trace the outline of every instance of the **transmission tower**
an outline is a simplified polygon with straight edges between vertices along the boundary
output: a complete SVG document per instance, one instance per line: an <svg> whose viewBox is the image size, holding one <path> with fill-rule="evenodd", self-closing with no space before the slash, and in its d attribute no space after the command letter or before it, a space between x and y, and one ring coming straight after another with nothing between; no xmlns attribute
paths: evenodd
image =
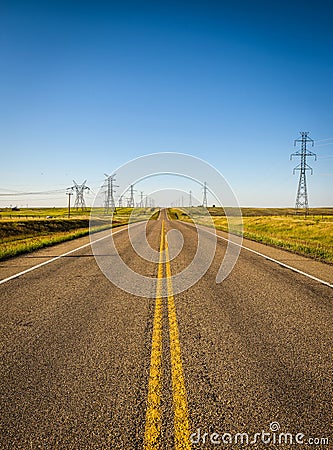
<svg viewBox="0 0 333 450"><path fill-rule="evenodd" d="M295 207L295 212L296 214L302 210L304 210L307 215L309 206L308 203L308 198L306 176L306 171L310 171L312 176L313 170L307 163L306 158L310 156L316 158L316 154L307 149L307 145L309 142L313 148L314 144L314 140L308 137L309 132L300 132L301 138L294 140L294 147L297 143L301 143L301 148L296 152L290 155L291 161L294 156L301 158L300 163L292 170L294 175L296 171L300 171L300 175L297 193Z"/></svg>
<svg viewBox="0 0 333 450"><path fill-rule="evenodd" d="M115 174L110 176L106 174L103 174L108 178L106 179L107 187L105 205L105 214L108 214L110 210L113 212L115 211L115 207L114 192L115 192L114 188L119 186L114 184L115 180Z"/></svg>
<svg viewBox="0 0 333 450"><path fill-rule="evenodd" d="M140 191L141 196L140 197L140 208L143 208L144 206L144 192L142 191Z"/></svg>
<svg viewBox="0 0 333 450"><path fill-rule="evenodd" d="M207 182L204 182L203 191L203 207L206 208L207 208Z"/></svg>
<svg viewBox="0 0 333 450"><path fill-rule="evenodd" d="M134 208L135 207L134 192L135 192L134 187L132 184L130 187L130 196L128 200L127 206L130 207Z"/></svg>
<svg viewBox="0 0 333 450"><path fill-rule="evenodd" d="M192 192L190 189L189 194L189 207L192 207Z"/></svg>
<svg viewBox="0 0 333 450"><path fill-rule="evenodd" d="M119 208L121 208L123 205L123 196L122 194L119 198L118 203Z"/></svg>
<svg viewBox="0 0 333 450"><path fill-rule="evenodd" d="M84 191L87 190L89 191L91 189L87 186L86 185L86 179L81 185L77 184L75 180L73 180L74 185L73 186L68 188L68 190L70 190L75 191L75 195L76 195L75 199L74 208L78 209L81 208L83 212L86 208L86 206L84 198Z"/></svg>

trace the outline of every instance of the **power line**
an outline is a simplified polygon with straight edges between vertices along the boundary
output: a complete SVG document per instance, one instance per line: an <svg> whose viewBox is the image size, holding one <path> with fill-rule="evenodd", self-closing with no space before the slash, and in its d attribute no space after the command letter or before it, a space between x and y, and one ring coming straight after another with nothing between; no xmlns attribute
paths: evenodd
<svg viewBox="0 0 333 450"><path fill-rule="evenodd" d="M333 145L333 142L331 142L327 143L318 145L316 146L319 147Z"/></svg>
<svg viewBox="0 0 333 450"><path fill-rule="evenodd" d="M313 170L307 163L306 158L312 156L317 159L316 154L307 149L307 145L309 142L313 148L314 144L314 140L308 137L309 132L300 132L302 138L294 140L294 147L297 143L301 143L301 149L294 153L289 156L292 161L293 156L300 157L301 160L299 165L297 165L293 170L294 175L296 171L300 171L300 175L297 193L295 207L295 213L301 212L302 208L307 215L309 206L308 202L308 198L306 176L306 171L310 171L312 176Z"/></svg>
<svg viewBox="0 0 333 450"><path fill-rule="evenodd" d="M52 190L48 191L41 191L23 192L4 193L0 193L0 196L8 196L10 197L15 196L34 195L51 195L59 193L63 193L63 190Z"/></svg>
<svg viewBox="0 0 333 450"><path fill-rule="evenodd" d="M319 142L328 141L332 141L333 139L333 137L332 137L330 138L329 138L317 140L317 144Z"/></svg>

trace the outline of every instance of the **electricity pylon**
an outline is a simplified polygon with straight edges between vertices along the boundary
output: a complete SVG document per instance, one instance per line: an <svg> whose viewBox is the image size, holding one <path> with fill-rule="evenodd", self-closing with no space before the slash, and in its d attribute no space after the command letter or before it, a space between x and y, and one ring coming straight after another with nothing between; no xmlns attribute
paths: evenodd
<svg viewBox="0 0 333 450"><path fill-rule="evenodd" d="M130 207L134 208L135 207L134 192L135 192L134 187L132 184L130 187L130 196L128 200L127 206Z"/></svg>
<svg viewBox="0 0 333 450"><path fill-rule="evenodd" d="M192 192L190 189L189 194L189 207L192 207Z"/></svg>
<svg viewBox="0 0 333 450"><path fill-rule="evenodd" d="M207 182L204 182L203 189L203 207L206 208L207 208Z"/></svg>
<svg viewBox="0 0 333 450"><path fill-rule="evenodd" d="M120 209L123 205L123 195L121 195L118 200L118 205Z"/></svg>
<svg viewBox="0 0 333 450"><path fill-rule="evenodd" d="M140 191L141 196L140 197L140 208L143 208L144 206L144 192L142 191Z"/></svg>
<svg viewBox="0 0 333 450"><path fill-rule="evenodd" d="M75 191L76 196L75 199L74 208L78 209L81 208L83 212L86 208L86 206L84 198L84 191L87 190L89 191L90 189L86 184L87 179L80 185L74 180L73 179L74 186L68 188L68 190L69 190Z"/></svg>
<svg viewBox="0 0 333 450"><path fill-rule="evenodd" d="M115 192L114 188L119 186L114 184L115 178L115 174L111 175L103 174L108 178L106 179L107 185L106 197L105 204L105 214L109 214L110 208L113 213L115 211L115 207L114 192Z"/></svg>
<svg viewBox="0 0 333 450"><path fill-rule="evenodd" d="M309 132L300 132L302 138L294 140L294 146L296 146L296 143L300 143L302 147L298 151L290 155L290 160L295 156L302 158L299 164L292 170L294 175L296 171L300 171L300 175L297 193L295 207L295 215L302 210L305 210L305 214L308 214L308 207L309 209L306 177L306 171L310 171L311 175L313 174L313 170L307 163L306 158L310 156L316 158L316 154L307 149L307 143L311 143L312 148L314 145L314 140L308 137Z"/></svg>

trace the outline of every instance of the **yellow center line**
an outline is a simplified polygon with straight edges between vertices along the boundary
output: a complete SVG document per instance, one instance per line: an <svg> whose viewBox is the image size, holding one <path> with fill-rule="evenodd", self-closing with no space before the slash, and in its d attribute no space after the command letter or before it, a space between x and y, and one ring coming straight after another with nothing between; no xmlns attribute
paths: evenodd
<svg viewBox="0 0 333 450"><path fill-rule="evenodd" d="M144 450L152 450L160 448L161 428L162 424L161 411L162 379L162 293L163 271L163 254L165 242L164 221L163 219L160 240L158 271L156 293L156 298L153 329L151 359L148 392L148 402L146 416L144 444Z"/></svg>
<svg viewBox="0 0 333 450"><path fill-rule="evenodd" d="M162 416L161 409L162 387L162 308L163 304L162 299L163 294L162 289L163 285L164 251L165 249L165 262L168 300L168 313L170 338L171 372L173 397L174 419L174 436L175 450L191 450L190 440L189 442L190 432L186 391L183 369L175 304L173 292L171 270L167 240L165 232L164 219L162 225L160 242L156 297L152 341L151 359L148 390L148 395L144 442L144 450L158 450L161 446Z"/></svg>
<svg viewBox="0 0 333 450"><path fill-rule="evenodd" d="M168 248L167 237L165 236L166 270L168 298L168 312L170 335L171 370L172 379L174 415L175 450L189 450L191 447L189 439L190 435L190 428L188 414L188 408L186 390L183 370L178 328L175 304L174 296L173 293L171 269L169 258L169 252Z"/></svg>

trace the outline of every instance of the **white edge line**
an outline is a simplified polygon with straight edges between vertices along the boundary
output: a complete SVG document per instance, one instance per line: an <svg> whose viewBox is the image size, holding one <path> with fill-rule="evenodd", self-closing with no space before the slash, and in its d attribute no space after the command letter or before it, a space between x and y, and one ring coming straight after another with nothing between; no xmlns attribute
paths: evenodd
<svg viewBox="0 0 333 450"><path fill-rule="evenodd" d="M57 260L73 253L87 247L91 246L92 243L98 242L111 236L111 234L114 235L126 230L131 224L126 224L129 225L125 228L123 228L94 241L81 246L74 249L51 259L43 262L37 265L30 267L30 268L18 273L4 279L0 280L0 285L5 283L11 280L19 277L34 270L46 265ZM139 224L135 223L131 226ZM139 222L140 224L143 222Z"/></svg>
<svg viewBox="0 0 333 450"><path fill-rule="evenodd" d="M200 225L200 228L207 232L208 233L218 237L219 238L244 249L277 264L309 278L333 289L333 285L312 275L311 275L296 268L288 265L268 256L256 251L242 245L234 242L229 239L223 237L216 233L211 232L211 231L206 229L204 226ZM194 226L196 225L189 224L189 225ZM221 231L217 229L216 229L216 231Z"/></svg>
<svg viewBox="0 0 333 450"><path fill-rule="evenodd" d="M202 229L209 234L213 235L220 239L221 239L255 254L286 268L309 278L333 289L333 285L327 282L316 277L284 263L254 250L232 241L231 240L212 232L201 225L200 224L201 229ZM4 279L0 280L0 285L18 277L48 264L68 255L87 247L92 245L90 241L89 243L74 249L37 265L18 273ZM93 243L98 242L105 239L110 237L110 235L107 235L93 242ZM118 234L128 228L123 228L112 233L112 235ZM195 225L189 224L187 224L193 226Z"/></svg>

